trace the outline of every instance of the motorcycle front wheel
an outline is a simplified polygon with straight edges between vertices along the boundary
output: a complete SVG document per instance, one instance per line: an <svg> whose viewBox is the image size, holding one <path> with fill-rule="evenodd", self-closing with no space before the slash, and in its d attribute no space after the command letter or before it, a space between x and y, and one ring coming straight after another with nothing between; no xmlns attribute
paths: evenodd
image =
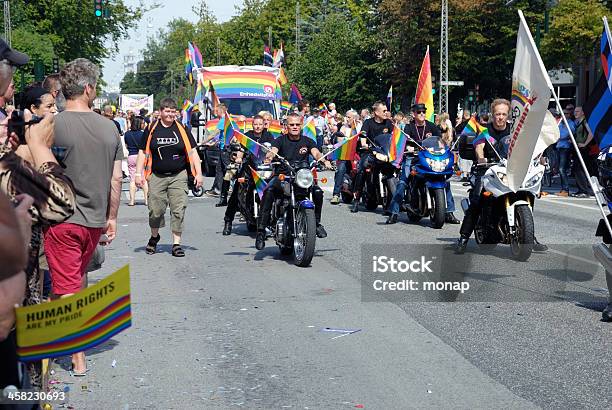
<svg viewBox="0 0 612 410"><path fill-rule="evenodd" d="M519 261L527 261L532 253L535 237L533 216L530 208L526 205L520 205L515 207L515 233L511 240L511 249L513 258Z"/></svg>
<svg viewBox="0 0 612 410"><path fill-rule="evenodd" d="M301 267L309 266L315 252L316 232L316 220L314 212L314 209L304 209L300 208L296 214L296 229L293 249L294 257L294 264Z"/></svg>
<svg viewBox="0 0 612 410"><path fill-rule="evenodd" d="M445 194L443 189L431 189L430 192L432 199L433 205L433 209L430 209L430 218L433 228L438 229L442 228L444 224L446 215L446 207Z"/></svg>

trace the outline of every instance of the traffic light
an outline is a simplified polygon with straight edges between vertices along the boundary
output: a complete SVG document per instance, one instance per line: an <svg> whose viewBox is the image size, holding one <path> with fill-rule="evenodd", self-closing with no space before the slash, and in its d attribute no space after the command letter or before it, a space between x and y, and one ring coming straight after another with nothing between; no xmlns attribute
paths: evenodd
<svg viewBox="0 0 612 410"><path fill-rule="evenodd" d="M94 0L94 12L96 17L102 17L103 15L103 1L105 0Z"/></svg>
<svg viewBox="0 0 612 410"><path fill-rule="evenodd" d="M58 73L59 71L59 60L57 57L53 57L52 64L52 72L54 73Z"/></svg>
<svg viewBox="0 0 612 410"><path fill-rule="evenodd" d="M34 61L33 73L35 78L35 81L40 82L44 80L45 74L45 66L42 60L38 59Z"/></svg>
<svg viewBox="0 0 612 410"><path fill-rule="evenodd" d="M474 98L474 91L473 89L469 89L468 92L468 100L469 102L473 102L475 101Z"/></svg>

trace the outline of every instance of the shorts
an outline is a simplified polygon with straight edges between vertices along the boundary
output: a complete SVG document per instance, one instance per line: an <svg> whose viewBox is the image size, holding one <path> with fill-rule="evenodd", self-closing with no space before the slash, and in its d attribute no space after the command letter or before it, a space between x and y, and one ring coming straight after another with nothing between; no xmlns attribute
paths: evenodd
<svg viewBox="0 0 612 410"><path fill-rule="evenodd" d="M133 182L135 181L135 176L137 160L138 155L137 154L135 155L130 155L127 157L127 161L129 174L130 181Z"/></svg>
<svg viewBox="0 0 612 410"><path fill-rule="evenodd" d="M62 223L51 227L46 231L44 245L51 276L53 293L58 296L75 293L81 290L83 277L103 232L105 228L91 228L69 223Z"/></svg>

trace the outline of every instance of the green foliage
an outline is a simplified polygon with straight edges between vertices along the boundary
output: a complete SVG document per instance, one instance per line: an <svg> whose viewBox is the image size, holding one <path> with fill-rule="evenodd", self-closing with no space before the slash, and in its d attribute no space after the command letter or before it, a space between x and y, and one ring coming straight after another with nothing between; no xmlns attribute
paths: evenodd
<svg viewBox="0 0 612 410"><path fill-rule="evenodd" d="M181 19L172 22L152 40L147 43L142 71L134 78L126 78L121 87L126 90L145 88L156 95L173 93L179 99L193 97L193 87L188 84L184 75L184 49L189 41L194 41L201 49L205 66L230 64L243 65L261 64L263 47L268 41L268 29L272 28L274 49L282 42L285 50L286 72L290 81L298 85L304 97L314 102L337 102L339 110L365 106L385 97L390 84L394 86L394 101L400 102L403 110L408 109L415 94L417 78L426 48L429 44L433 76L439 80L440 0L300 0L300 54L295 43L296 0L245 0L229 21L219 24L204 0L193 10L200 18L195 24ZM478 86L480 98L509 97L518 23L517 9L522 9L534 36L538 25L542 28L541 52L549 68L567 65L592 55L602 28L601 17L606 9L596 0L559 0L558 5L551 10L550 31L544 34L544 10L549 2L542 0L519 0L510 7L505 6L506 0L449 0L449 80L464 80L466 86L450 88L450 107L464 99L468 89Z"/></svg>
<svg viewBox="0 0 612 410"><path fill-rule="evenodd" d="M603 29L602 17L606 15L607 9L598 0L560 0L558 6L551 11L552 22L550 24L549 32L543 37L543 58L548 68L570 65L578 60L582 60L593 56Z"/></svg>

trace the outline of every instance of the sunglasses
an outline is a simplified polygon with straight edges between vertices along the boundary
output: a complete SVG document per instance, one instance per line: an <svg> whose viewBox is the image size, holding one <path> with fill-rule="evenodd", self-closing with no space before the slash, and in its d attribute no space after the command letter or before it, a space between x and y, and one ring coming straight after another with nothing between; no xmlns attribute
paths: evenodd
<svg viewBox="0 0 612 410"><path fill-rule="evenodd" d="M427 112L425 111L419 110L421 111L415 111L416 114L424 114Z"/></svg>
<svg viewBox="0 0 612 410"><path fill-rule="evenodd" d="M302 125L298 123L296 124L287 124L287 126L292 127L298 127Z"/></svg>

